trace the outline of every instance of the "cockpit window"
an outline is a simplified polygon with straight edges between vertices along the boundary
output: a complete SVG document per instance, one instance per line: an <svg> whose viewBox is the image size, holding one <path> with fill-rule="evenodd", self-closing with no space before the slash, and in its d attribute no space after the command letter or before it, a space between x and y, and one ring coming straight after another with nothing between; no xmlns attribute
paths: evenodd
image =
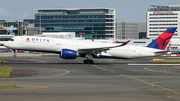
<svg viewBox="0 0 180 101"><path fill-rule="evenodd" d="M14 41L14 39L10 39L9 41Z"/></svg>

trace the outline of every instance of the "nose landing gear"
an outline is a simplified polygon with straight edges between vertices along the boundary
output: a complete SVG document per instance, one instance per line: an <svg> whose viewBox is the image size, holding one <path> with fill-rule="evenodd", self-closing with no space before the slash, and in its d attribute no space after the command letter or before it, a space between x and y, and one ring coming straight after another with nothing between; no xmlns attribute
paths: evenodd
<svg viewBox="0 0 180 101"><path fill-rule="evenodd" d="M16 50L13 50L14 54L13 57L16 58L17 57L16 54Z"/></svg>

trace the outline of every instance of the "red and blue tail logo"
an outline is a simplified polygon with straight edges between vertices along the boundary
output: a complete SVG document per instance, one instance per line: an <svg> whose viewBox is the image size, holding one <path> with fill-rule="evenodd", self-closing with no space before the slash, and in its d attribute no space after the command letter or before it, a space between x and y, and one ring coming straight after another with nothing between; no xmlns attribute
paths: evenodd
<svg viewBox="0 0 180 101"><path fill-rule="evenodd" d="M176 31L177 27L170 27L156 39L151 42L147 47L152 48L164 50L172 37L173 36L175 31Z"/></svg>
<svg viewBox="0 0 180 101"><path fill-rule="evenodd" d="M118 43L118 41L114 41L113 44L116 43Z"/></svg>

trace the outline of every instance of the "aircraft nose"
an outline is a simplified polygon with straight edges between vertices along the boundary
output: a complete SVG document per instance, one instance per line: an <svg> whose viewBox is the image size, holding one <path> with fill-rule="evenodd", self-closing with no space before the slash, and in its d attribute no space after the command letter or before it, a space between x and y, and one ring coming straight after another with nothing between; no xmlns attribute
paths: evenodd
<svg viewBox="0 0 180 101"><path fill-rule="evenodd" d="M8 47L8 42L3 45L6 47Z"/></svg>

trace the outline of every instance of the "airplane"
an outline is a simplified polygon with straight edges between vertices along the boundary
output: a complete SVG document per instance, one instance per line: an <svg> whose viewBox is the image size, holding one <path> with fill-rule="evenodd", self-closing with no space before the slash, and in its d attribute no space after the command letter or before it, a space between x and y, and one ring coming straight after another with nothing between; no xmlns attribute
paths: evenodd
<svg viewBox="0 0 180 101"><path fill-rule="evenodd" d="M94 63L93 58L109 58L126 59L139 58L157 56L167 54L168 51L165 50L166 47L177 28L178 27L170 27L156 39L152 41L149 45L145 47L139 46L127 45L127 43L131 41L130 40L124 43L119 45L115 44L99 43L91 42L87 42L83 40L60 39L56 38L41 37L29 36L16 36L14 37L6 43L3 45L10 49L17 50L33 51L44 52L55 53L59 54L60 58L67 59L75 59L78 57L85 57L84 63L87 64L92 64ZM16 58L15 51L13 57Z"/></svg>
<svg viewBox="0 0 180 101"><path fill-rule="evenodd" d="M39 52L44 52L55 53L59 54L60 58L67 59L75 59L79 56L80 57L85 57L84 63L88 63L93 64L94 62L95 61L91 60L96 54L100 52L109 50L111 48L120 47L126 45L129 41L119 45L102 43L89 42L82 40L63 39L57 38L40 37L34 36L16 36L12 38L9 41L3 45L9 49L10 49L14 50L14 54L13 57L16 58L16 50L34 51Z"/></svg>

